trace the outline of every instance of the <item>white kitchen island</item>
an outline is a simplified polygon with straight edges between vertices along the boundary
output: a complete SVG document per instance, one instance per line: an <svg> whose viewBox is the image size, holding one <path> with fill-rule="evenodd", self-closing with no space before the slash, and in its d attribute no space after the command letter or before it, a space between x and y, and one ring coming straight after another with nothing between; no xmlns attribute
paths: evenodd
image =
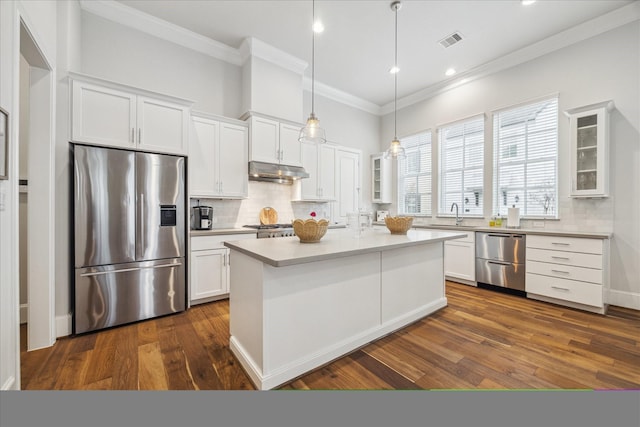
<svg viewBox="0 0 640 427"><path fill-rule="evenodd" d="M356 239L349 230L333 230L317 243L300 243L297 237L224 242L231 249L230 312L230 347L258 389L271 389L434 312L446 306L443 264L443 241L464 237L466 233L420 230L410 230L407 235L392 235L386 230L374 230Z"/></svg>

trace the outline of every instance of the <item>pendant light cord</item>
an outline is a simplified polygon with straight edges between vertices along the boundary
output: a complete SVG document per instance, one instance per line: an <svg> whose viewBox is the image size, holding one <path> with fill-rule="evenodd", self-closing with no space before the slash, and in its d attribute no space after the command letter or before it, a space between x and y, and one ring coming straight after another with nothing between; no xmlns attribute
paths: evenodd
<svg viewBox="0 0 640 427"><path fill-rule="evenodd" d="M315 24L315 0L313 0L312 3L312 109L311 114L314 115L314 101L315 71L315 30L313 27Z"/></svg>
<svg viewBox="0 0 640 427"><path fill-rule="evenodd" d="M394 140L397 140L397 77L399 70L394 74ZM394 66L398 69L398 50L397 46L398 32L397 14L398 10L398 6L396 4L395 11L395 59Z"/></svg>

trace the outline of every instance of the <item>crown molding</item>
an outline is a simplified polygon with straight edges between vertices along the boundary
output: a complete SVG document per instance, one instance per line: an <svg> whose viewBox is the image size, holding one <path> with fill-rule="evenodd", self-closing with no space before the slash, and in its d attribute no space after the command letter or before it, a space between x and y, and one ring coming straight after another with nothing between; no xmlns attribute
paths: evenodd
<svg viewBox="0 0 640 427"><path fill-rule="evenodd" d="M636 1L628 5L583 23L490 62L458 75L454 78L435 84L402 98L398 99L398 109L404 108L473 81L532 60L552 52L588 39L635 21L640 20L640 2ZM394 103L390 102L380 107L380 114L385 115L394 111Z"/></svg>
<svg viewBox="0 0 640 427"><path fill-rule="evenodd" d="M291 71L302 75L308 66L307 62L272 46L256 38L249 37L244 39L238 51L243 63L251 56L257 57Z"/></svg>
<svg viewBox="0 0 640 427"><path fill-rule="evenodd" d="M315 80L315 94L364 111L371 114L378 115L382 115L380 106L376 104L330 86ZM303 89L309 92L311 92L312 83L310 78L304 76L303 83Z"/></svg>
<svg viewBox="0 0 640 427"><path fill-rule="evenodd" d="M241 54L238 50L227 45L150 15L115 1L109 0L80 0L80 5L83 10L120 24L126 26L207 55L238 66L242 65L243 61Z"/></svg>
<svg viewBox="0 0 640 427"><path fill-rule="evenodd" d="M147 14L112 0L80 0L81 9L115 22L238 66L243 65L251 55L300 74L307 68L308 63L255 38L246 38L238 49L232 47ZM404 108L470 82L518 65L640 19L640 2L635 1L628 5L581 24L507 55L444 81L422 89L410 95L397 99L398 109ZM316 94L375 115L385 115L394 111L394 103L390 102L381 106L315 80ZM311 91L311 79L303 77L303 86L306 91Z"/></svg>

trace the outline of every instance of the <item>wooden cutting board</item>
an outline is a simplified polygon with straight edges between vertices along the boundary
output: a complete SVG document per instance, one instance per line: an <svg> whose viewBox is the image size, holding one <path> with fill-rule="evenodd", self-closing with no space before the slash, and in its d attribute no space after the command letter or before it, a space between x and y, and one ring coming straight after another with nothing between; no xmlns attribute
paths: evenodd
<svg viewBox="0 0 640 427"><path fill-rule="evenodd" d="M278 220L278 215L276 210L271 207L265 207L261 209L260 214L260 221L261 225L276 224Z"/></svg>

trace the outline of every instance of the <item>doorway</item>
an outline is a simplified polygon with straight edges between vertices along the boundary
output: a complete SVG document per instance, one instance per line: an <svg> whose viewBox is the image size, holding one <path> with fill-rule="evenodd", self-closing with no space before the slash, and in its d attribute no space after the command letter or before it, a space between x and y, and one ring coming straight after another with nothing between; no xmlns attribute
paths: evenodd
<svg viewBox="0 0 640 427"><path fill-rule="evenodd" d="M20 55L19 138L18 156L20 187L19 246L21 323L26 320L27 326L27 349L33 350L53 345L56 339L54 316L54 197L55 193L54 158L54 123L55 85L53 69L25 23L21 19L19 46ZM21 318L24 312L27 319Z"/></svg>

